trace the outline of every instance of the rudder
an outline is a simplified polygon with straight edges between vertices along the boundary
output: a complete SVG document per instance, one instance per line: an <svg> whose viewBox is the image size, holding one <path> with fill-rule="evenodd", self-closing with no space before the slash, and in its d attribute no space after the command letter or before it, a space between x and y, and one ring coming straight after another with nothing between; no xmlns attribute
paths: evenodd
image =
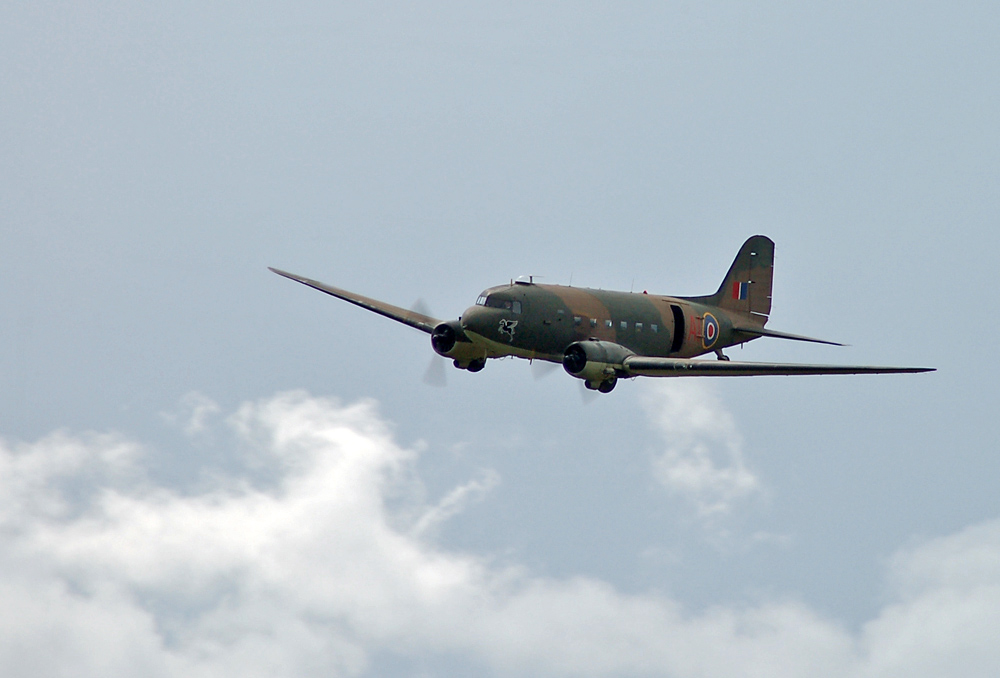
<svg viewBox="0 0 1000 678"><path fill-rule="evenodd" d="M724 309L747 314L762 326L766 323L771 307L771 298L773 271L774 243L767 236L755 235L746 240L732 264L721 286L713 297L714 304Z"/></svg>

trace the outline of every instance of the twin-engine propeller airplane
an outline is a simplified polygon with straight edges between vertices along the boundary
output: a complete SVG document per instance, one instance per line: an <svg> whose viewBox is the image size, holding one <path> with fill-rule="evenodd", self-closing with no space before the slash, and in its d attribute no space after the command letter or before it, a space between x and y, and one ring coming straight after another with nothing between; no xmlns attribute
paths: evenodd
<svg viewBox="0 0 1000 678"><path fill-rule="evenodd" d="M560 363L570 375L583 380L587 388L608 394L620 378L635 377L794 375L894 373L928 372L935 368L794 364L729 361L722 349L764 337L769 337L836 345L841 344L764 328L771 309L774 242L759 234L746 240L715 295L682 297L608 291L535 283L529 279L487 289L457 320L444 321L273 268L273 272L430 334L433 351L454 361L455 367L478 373L489 359L509 356ZM719 360L692 360L697 356L714 352Z"/></svg>

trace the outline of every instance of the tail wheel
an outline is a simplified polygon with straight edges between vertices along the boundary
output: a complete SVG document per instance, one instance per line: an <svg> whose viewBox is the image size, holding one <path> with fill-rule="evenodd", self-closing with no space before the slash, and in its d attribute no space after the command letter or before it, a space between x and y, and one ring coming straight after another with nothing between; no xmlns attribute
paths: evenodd
<svg viewBox="0 0 1000 678"><path fill-rule="evenodd" d="M598 390L602 393L610 393L615 387L617 383L617 377L611 377L613 378L604 381L598 386Z"/></svg>

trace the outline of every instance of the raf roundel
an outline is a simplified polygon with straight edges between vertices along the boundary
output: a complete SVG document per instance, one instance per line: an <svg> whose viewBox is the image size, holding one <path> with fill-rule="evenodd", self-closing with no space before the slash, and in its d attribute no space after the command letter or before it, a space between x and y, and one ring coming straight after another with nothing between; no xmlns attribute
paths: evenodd
<svg viewBox="0 0 1000 678"><path fill-rule="evenodd" d="M703 333L702 331L703 347L707 349L711 348L717 341L719 334L719 324L716 318L711 313L706 313L703 320Z"/></svg>

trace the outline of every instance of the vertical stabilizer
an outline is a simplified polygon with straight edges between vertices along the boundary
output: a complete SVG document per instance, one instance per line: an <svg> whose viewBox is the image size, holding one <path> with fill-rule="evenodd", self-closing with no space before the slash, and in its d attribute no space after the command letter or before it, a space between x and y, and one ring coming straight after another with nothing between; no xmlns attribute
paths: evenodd
<svg viewBox="0 0 1000 678"><path fill-rule="evenodd" d="M756 235L751 237L744 243L732 264L720 288L712 298L714 305L724 309L748 314L762 326L766 323L771 307L774 243L766 236Z"/></svg>

